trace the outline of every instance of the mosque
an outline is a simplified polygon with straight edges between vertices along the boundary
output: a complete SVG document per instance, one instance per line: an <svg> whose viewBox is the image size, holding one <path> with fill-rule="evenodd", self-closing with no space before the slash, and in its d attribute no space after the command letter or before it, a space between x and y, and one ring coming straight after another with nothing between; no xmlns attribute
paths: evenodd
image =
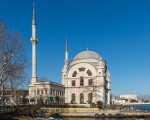
<svg viewBox="0 0 150 120"><path fill-rule="evenodd" d="M64 65L62 69L62 84L60 84L53 82L49 81L45 82L38 82L37 79L37 75L36 70L37 72L36 63L36 47L37 43L36 30L36 24L35 7L33 7L32 29L32 35L31 39L32 47L32 72L31 83L29 86L29 99L31 104L31 99L35 98L35 103L39 103L38 102L39 97L42 97L45 103L52 103L56 102L55 96L59 97L59 103L61 104L65 103L78 105L85 104L97 103L97 101L101 101L105 104L110 104L110 91L111 93L110 84L110 74L106 62L100 55L95 52L91 51L88 49L76 55L73 60L69 63L68 54L68 44L66 41L66 45L65 58Z"/></svg>
<svg viewBox="0 0 150 120"><path fill-rule="evenodd" d="M88 49L76 55L69 65L68 58L68 46L66 49L66 55L65 62L64 66L62 70L62 84L64 85L65 89L65 103L84 104L88 104L95 103L98 101L103 101L104 104L110 104L110 74L105 61L103 60L101 56L100 56L96 53Z"/></svg>

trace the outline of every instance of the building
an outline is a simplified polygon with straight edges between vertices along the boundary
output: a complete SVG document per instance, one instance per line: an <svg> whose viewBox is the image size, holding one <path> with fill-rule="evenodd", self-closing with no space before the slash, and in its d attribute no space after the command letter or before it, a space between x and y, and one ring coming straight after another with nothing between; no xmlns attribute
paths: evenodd
<svg viewBox="0 0 150 120"><path fill-rule="evenodd" d="M138 100L137 95L133 94L127 94L125 95L120 95L120 98L125 99L127 99L128 103L129 102L132 100L136 100L137 101Z"/></svg>
<svg viewBox="0 0 150 120"><path fill-rule="evenodd" d="M50 82L38 82L37 77L38 79L37 75L37 71L36 58L36 47L38 40L36 34L36 20L35 9L35 5L33 6L33 10L32 27L32 35L31 39L32 47L32 71L31 84L29 84L29 102L32 103L38 103L39 100L41 100L45 103L55 103L56 101L55 97L56 99L57 97L57 102L60 103L64 103L64 93L65 93L63 85L53 82L49 81Z"/></svg>
<svg viewBox="0 0 150 120"><path fill-rule="evenodd" d="M139 101L137 97L137 95L133 94L128 94L124 95L120 95L120 97L112 96L111 99L112 104L121 105L128 104L129 103L133 103L134 101L134 103Z"/></svg>
<svg viewBox="0 0 150 120"><path fill-rule="evenodd" d="M128 101L126 99L122 99L119 97L115 96L111 96L111 104L114 105L123 105Z"/></svg>
<svg viewBox="0 0 150 120"><path fill-rule="evenodd" d="M110 74L106 64L106 61L102 59L103 58L96 53L88 49L76 55L74 59L69 63L68 56L68 43L66 42L65 62L64 66L62 70L62 84L63 85L52 82L38 82L37 77L36 54L36 47L38 40L36 34L36 24L35 7L33 7L32 29L32 35L31 39L32 47L32 70L31 83L29 86L29 99L30 103L38 103L38 101L42 98L43 102L46 103L52 103L56 102L56 98L58 99L59 96L59 103L69 103L69 104L73 103L78 105L96 103L97 101L101 101L105 104L110 104L110 90L111 92L110 85Z"/></svg>
<svg viewBox="0 0 150 120"><path fill-rule="evenodd" d="M34 98L35 99L35 103L38 103L38 99L39 101L41 97L42 98L44 103L48 104L52 103L56 103L56 102L61 104L65 102L65 100L64 96L65 90L63 86L63 85L53 82L49 81L50 82L37 82L33 84L35 85L30 84L29 87L29 98L30 100ZM56 97L59 97L59 99L57 102ZM32 103L31 101L30 103Z"/></svg>
<svg viewBox="0 0 150 120"><path fill-rule="evenodd" d="M105 60L103 60L101 56L94 52L88 49L76 55L69 65L68 54L68 44L66 43L65 63L63 68L62 69L62 83L65 87L65 103L81 105L82 104L87 104L96 103L97 101L101 101L105 104L110 104L110 90L111 92L110 85L110 74Z"/></svg>

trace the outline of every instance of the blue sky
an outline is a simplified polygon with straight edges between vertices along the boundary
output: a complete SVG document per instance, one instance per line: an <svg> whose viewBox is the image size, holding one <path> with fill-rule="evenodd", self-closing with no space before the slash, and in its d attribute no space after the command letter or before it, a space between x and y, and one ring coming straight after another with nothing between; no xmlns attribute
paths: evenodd
<svg viewBox="0 0 150 120"><path fill-rule="evenodd" d="M82 0L36 0L37 33L38 40L37 51L37 61L38 77L45 77L49 80L61 83L61 70L63 66L64 62L65 54L65 46L66 36L68 37L69 47L69 60L71 60L80 52L84 51L88 46L90 50L97 52L104 59L105 59L110 70L111 76L111 82L112 94L117 95L121 94L134 93L140 95L149 95L150 87L150 31L150 0ZM31 35L31 28L32 10L33 0L0 0L0 16L8 25L10 30L16 30L20 32L27 45L26 47L28 56L31 63L31 45L30 41ZM29 79L31 75L31 70L27 71Z"/></svg>

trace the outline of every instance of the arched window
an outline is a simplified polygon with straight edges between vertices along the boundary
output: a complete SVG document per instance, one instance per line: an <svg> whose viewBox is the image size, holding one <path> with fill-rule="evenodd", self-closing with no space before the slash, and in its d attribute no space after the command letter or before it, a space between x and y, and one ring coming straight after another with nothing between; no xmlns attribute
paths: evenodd
<svg viewBox="0 0 150 120"><path fill-rule="evenodd" d="M75 94L73 92L72 97L72 102L75 103Z"/></svg>
<svg viewBox="0 0 150 120"><path fill-rule="evenodd" d="M77 73L75 70L72 75L72 77L76 77Z"/></svg>
<svg viewBox="0 0 150 120"><path fill-rule="evenodd" d="M86 74L87 72L88 76L92 76L92 72L89 70L87 70Z"/></svg>
<svg viewBox="0 0 150 120"><path fill-rule="evenodd" d="M72 80L72 86L73 86L77 85L75 84L75 80Z"/></svg>
<svg viewBox="0 0 150 120"><path fill-rule="evenodd" d="M84 94L82 92L80 95L80 104L83 104L84 102Z"/></svg>
<svg viewBox="0 0 150 120"><path fill-rule="evenodd" d="M93 85L93 80L91 79L88 80L88 85L91 86Z"/></svg>
<svg viewBox="0 0 150 120"><path fill-rule="evenodd" d="M82 75L80 78L80 86L84 86L84 77Z"/></svg>
<svg viewBox="0 0 150 120"><path fill-rule="evenodd" d="M88 96L88 103L91 104L92 102L92 97L93 99L92 93L89 93Z"/></svg>

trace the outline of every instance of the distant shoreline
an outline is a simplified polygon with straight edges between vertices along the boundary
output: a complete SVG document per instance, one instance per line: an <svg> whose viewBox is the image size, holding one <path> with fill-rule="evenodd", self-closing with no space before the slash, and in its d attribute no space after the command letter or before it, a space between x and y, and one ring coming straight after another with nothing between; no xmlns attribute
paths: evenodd
<svg viewBox="0 0 150 120"><path fill-rule="evenodd" d="M148 105L149 104L150 106L150 103L126 103L123 105Z"/></svg>

